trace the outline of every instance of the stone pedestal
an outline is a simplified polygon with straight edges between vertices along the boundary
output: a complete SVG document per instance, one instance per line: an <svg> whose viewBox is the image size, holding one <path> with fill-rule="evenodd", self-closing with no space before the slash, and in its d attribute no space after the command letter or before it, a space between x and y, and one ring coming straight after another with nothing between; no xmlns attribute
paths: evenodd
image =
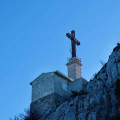
<svg viewBox="0 0 120 120"><path fill-rule="evenodd" d="M74 80L80 78L81 78L81 67L82 65L80 60L76 57L71 57L73 58L70 58L68 63L66 64L68 69L68 77L73 79Z"/></svg>

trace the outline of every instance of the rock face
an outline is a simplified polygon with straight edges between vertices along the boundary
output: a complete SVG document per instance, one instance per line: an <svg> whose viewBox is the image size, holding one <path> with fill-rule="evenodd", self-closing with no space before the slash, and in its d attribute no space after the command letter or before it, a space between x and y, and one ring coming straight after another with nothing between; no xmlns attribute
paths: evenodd
<svg viewBox="0 0 120 120"><path fill-rule="evenodd" d="M84 89L77 93L73 93L73 94L70 99L65 101L65 102L54 107L51 105L45 114L41 115L41 116L40 120L120 120L120 44L118 44L113 50L112 54L109 56L109 60L108 61L95 76L93 80L90 80L90 81L86 87Z"/></svg>

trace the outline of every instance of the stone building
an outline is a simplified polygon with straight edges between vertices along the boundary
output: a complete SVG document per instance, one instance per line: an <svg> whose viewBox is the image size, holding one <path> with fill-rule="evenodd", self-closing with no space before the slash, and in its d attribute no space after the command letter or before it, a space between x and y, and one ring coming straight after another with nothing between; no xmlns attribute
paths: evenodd
<svg viewBox="0 0 120 120"><path fill-rule="evenodd" d="M44 111L49 108L49 106L54 105L52 104L56 105L63 102L65 99L69 99L72 94L72 91L77 92L79 92L83 87L87 85L87 81L83 78L81 76L81 65L82 67L81 61L77 58L71 58L67 64L66 64L68 68L68 77L62 73L58 71L51 72L45 73L43 73L30 83L32 87L32 96L31 109L37 109L39 111Z"/></svg>
<svg viewBox="0 0 120 120"><path fill-rule="evenodd" d="M68 70L68 76L67 76L62 73L58 71L51 72L45 73L43 73L30 83L32 87L32 95L31 110L37 109L37 111L42 111L42 112L49 108L49 106L54 105L52 104L56 105L62 102L66 99L69 99L71 96L73 91L75 92L79 92L83 87L87 85L87 81L83 78L81 76L81 67L82 65L80 60L76 57L76 52L74 57L74 53L72 56L69 60L67 64L66 63Z"/></svg>

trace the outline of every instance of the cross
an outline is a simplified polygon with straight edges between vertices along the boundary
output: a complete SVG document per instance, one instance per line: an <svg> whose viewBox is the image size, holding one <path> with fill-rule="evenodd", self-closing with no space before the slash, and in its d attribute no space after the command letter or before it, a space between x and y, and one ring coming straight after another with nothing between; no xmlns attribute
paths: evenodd
<svg viewBox="0 0 120 120"><path fill-rule="evenodd" d="M75 32L76 31L72 30L70 35L70 33L67 33L66 36L71 40L72 52L72 57L76 57L76 44L79 45L80 45L80 43L75 37Z"/></svg>

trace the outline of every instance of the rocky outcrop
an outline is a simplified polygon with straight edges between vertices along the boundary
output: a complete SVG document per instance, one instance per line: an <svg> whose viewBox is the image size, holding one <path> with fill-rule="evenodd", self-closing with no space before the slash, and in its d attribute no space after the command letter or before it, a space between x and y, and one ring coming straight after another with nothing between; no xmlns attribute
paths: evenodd
<svg viewBox="0 0 120 120"><path fill-rule="evenodd" d="M118 44L113 50L112 54L109 57L108 61L95 76L93 80L90 80L90 81L86 87L78 93L73 93L73 94L70 99L59 105L57 105L54 109L51 105L44 115L41 116L40 120L119 120L120 118L120 44Z"/></svg>

